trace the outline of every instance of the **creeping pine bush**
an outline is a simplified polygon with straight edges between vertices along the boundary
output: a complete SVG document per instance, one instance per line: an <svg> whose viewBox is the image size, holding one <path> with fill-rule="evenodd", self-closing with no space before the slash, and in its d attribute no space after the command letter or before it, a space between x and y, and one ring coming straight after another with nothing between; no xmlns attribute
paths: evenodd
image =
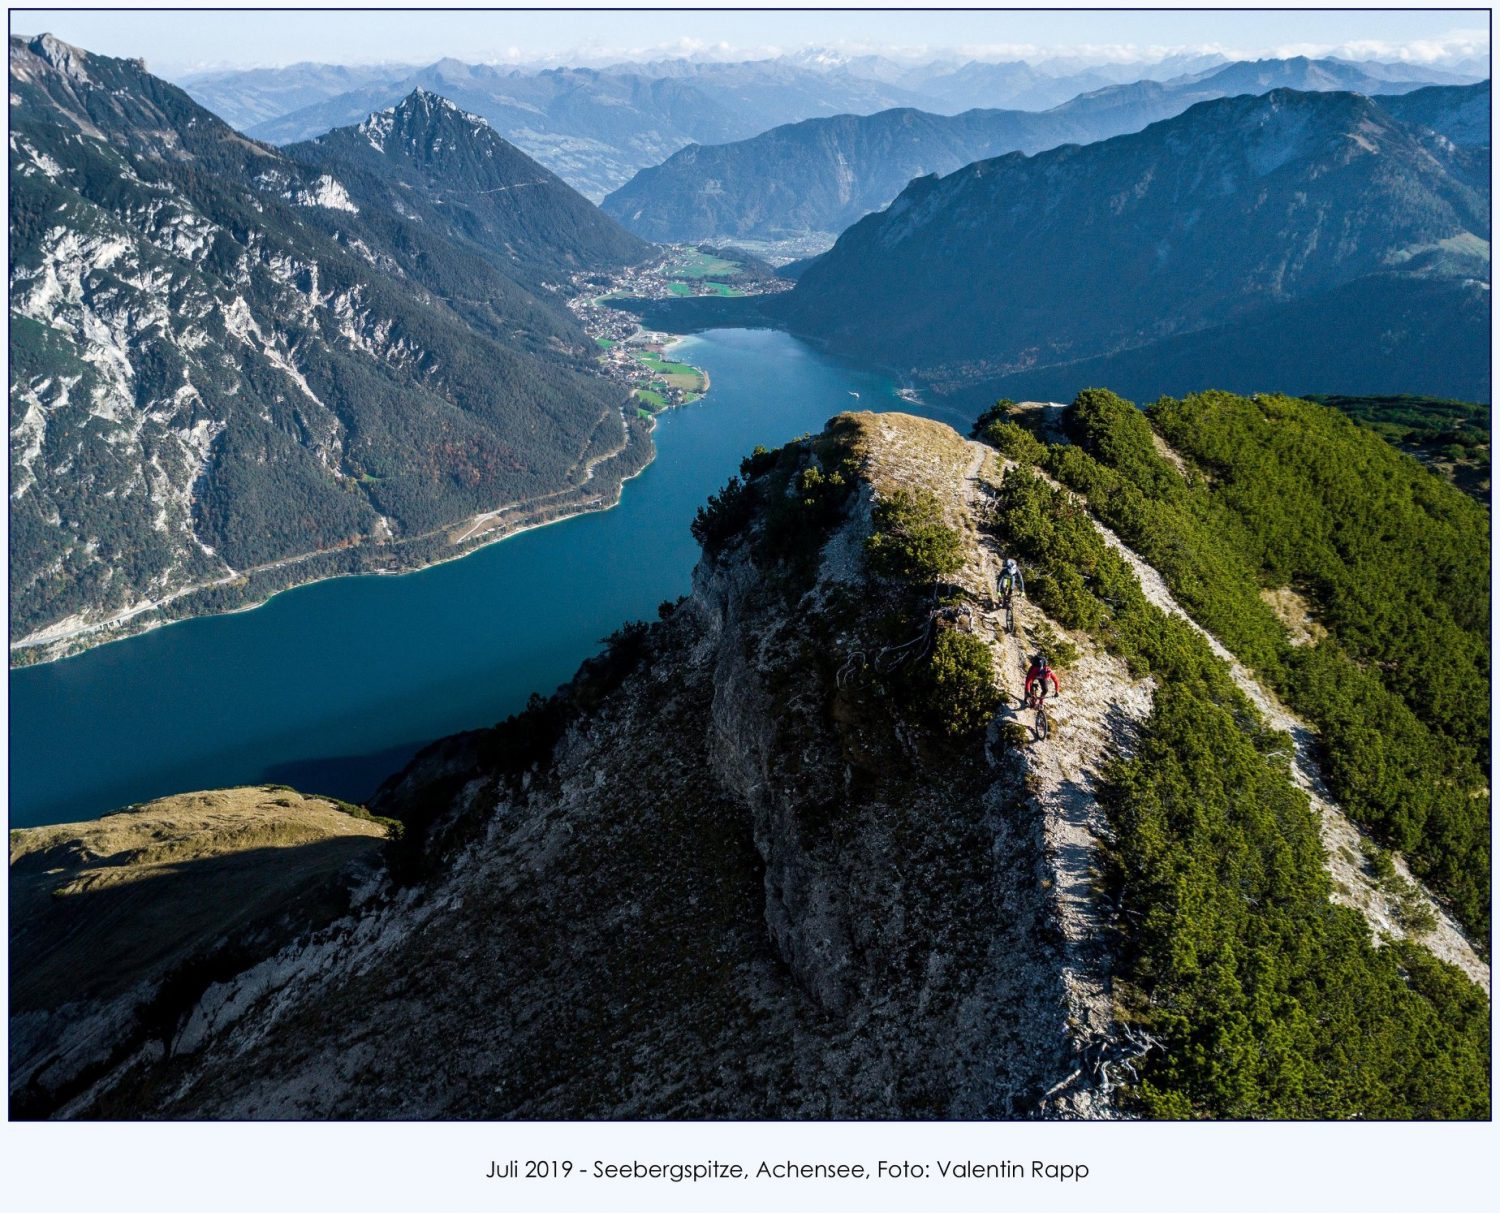
<svg viewBox="0 0 1500 1213"><path fill-rule="evenodd" d="M976 636L944 628L937 633L929 660L920 672L921 685L918 695L923 713L931 726L954 738L985 728L999 706L1000 694L995 685L992 661L988 647Z"/></svg>
<svg viewBox="0 0 1500 1213"><path fill-rule="evenodd" d="M982 438L987 428L994 423L1007 420L1015 406L1015 401L1009 398L1000 398L977 418L971 430L970 438Z"/></svg>
<svg viewBox="0 0 1500 1213"><path fill-rule="evenodd" d="M692 535L710 555L716 553L732 538L740 533L750 521L755 502L755 495L738 476L733 476L718 494L711 495L706 506L700 506L691 525Z"/></svg>
<svg viewBox="0 0 1500 1213"><path fill-rule="evenodd" d="M1036 650L1047 656L1050 664L1059 669L1068 670L1075 664L1079 656L1078 648L1065 639L1048 623L1043 621L1030 631L1030 638Z"/></svg>
<svg viewBox="0 0 1500 1213"><path fill-rule="evenodd" d="M1115 834L1101 853L1101 870L1123 918L1116 991L1122 1011L1161 1044L1136 1062L1137 1077L1118 1098L1141 1114L1158 1117L1485 1118L1489 1116L1489 1020L1486 994L1459 971L1403 940L1374 946L1362 915L1333 903L1315 818L1287 768L1290 740L1268 728L1200 634L1146 601L1138 582L1068 496L1018 468L1008 473L997 496L995 526L1036 568L1034 598L1068 628L1085 628L1140 675L1158 676L1152 713L1140 729L1134 753L1108 769L1097 793ZM1234 516L1195 499L1202 491L1177 477L1144 477L1184 502L1133 513L1130 481L1076 446L1048 450L1048 470L1076 488L1086 483L1094 506L1161 562L1199 572L1206 599L1228 603L1230 590L1255 603L1255 578L1196 555L1233 552ZM1387 699L1383 713L1365 710L1347 724L1334 716L1324 735L1360 732L1349 758L1363 758L1411 802L1421 790L1393 761L1407 726ZM1156 457L1136 418L1096 392L1085 398L1081 418L1120 422L1108 435L1077 429L1077 437L1127 466ZM1410 932L1428 929L1433 917L1399 878L1388 854L1370 845L1365 857ZM1342 664L1310 667L1348 692L1354 663L1341 653ZM1342 751L1329 747L1330 783L1357 786L1339 767Z"/></svg>
<svg viewBox="0 0 1500 1213"><path fill-rule="evenodd" d="M1087 498L1090 510L1160 571L1182 606L1319 730L1329 787L1353 819L1405 855L1415 873L1444 895L1482 948L1489 931L1489 517L1482 506L1333 409L1280 396L1241 397L1219 391L1159 401L1145 414L1107 391L1082 392L1063 419L1074 445L1047 448L1043 470ZM1112 603L1124 602L1110 560L1089 565L1054 545L1069 541L1055 507L1034 489L1008 483L1003 503L1021 530L1017 545L1068 555L1067 568L1030 579L1036 600L1069 627L1094 629L1086 591ZM1329 634L1316 644L1292 647L1260 588L1299 586ZM1186 477L1155 451L1153 429L1188 461ZM1145 650L1116 611L1115 639L1136 650L1134 670ZM1390 569L1422 568L1423 576L1392 588Z"/></svg>
<svg viewBox="0 0 1500 1213"><path fill-rule="evenodd" d="M865 545L872 569L881 575L915 583L929 583L958 570L964 562L961 534L944 522L937 500L930 492L902 488L878 503L873 510L874 532Z"/></svg>

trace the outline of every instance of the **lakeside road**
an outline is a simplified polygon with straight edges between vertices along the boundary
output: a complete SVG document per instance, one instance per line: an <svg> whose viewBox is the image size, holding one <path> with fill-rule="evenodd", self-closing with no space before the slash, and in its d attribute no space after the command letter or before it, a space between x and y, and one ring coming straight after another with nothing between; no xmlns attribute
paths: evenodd
<svg viewBox="0 0 1500 1213"><path fill-rule="evenodd" d="M235 614L256 609L287 590L339 578L419 572L533 529L618 505L624 483L637 475L656 458L654 448L647 451L642 465L623 477L612 493L587 494L564 505L565 500L593 482L598 465L627 453L631 441L629 428L621 447L583 462L584 476L575 484L541 496L508 503L422 532L365 545L369 550L397 562L394 567L339 570L290 581L249 600L215 610L187 610L180 614L161 613L186 598L337 554L337 547L297 553L244 569L226 568L221 575L200 582L167 588L158 597L128 605L96 619L73 614L10 642L11 669L44 664L191 618ZM599 300L624 293L664 293L671 282L671 260L681 252L674 249L652 267L619 275L616 284L602 293L579 280L568 307L582 323L589 338L600 345L599 374L622 385L629 396L621 406L621 415L646 414L647 436L656 429L656 417L666 409L700 401L713 384L707 369L688 363L673 363L693 371L698 381L691 387L667 382L682 375L661 372L640 363L624 343L643 331L633 315L602 305ZM622 375L620 365L627 359L642 367L646 383L661 387L662 407L643 409L633 392L644 385ZM446 534L449 550L400 564L402 549ZM686 337L662 332L658 363L671 359Z"/></svg>
<svg viewBox="0 0 1500 1213"><path fill-rule="evenodd" d="M9 643L12 670L49 663L193 618L244 613L265 605L278 595L297 588L339 578L399 575L418 572L469 555L485 546L544 525L613 507L620 500L622 485L655 460L654 446L648 450L640 468L623 477L611 493L585 494L566 506L560 503L593 482L597 466L628 453L632 443L629 426L620 446L583 462L584 476L574 485L536 497L520 500L416 534L367 545L377 555L399 558L402 548L449 535L449 549L432 557L390 567L341 570L296 580L229 608L150 617L184 598L339 553L339 548L319 549L240 569L228 568L219 577L173 588L158 598L135 603L96 620L68 616ZM16 661L22 653L32 660Z"/></svg>

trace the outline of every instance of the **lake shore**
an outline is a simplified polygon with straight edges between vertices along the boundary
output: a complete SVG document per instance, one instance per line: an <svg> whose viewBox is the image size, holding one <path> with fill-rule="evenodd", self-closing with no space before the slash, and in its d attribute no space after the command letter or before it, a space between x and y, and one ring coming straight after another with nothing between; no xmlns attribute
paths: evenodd
<svg viewBox="0 0 1500 1213"><path fill-rule="evenodd" d="M102 619L78 622L75 615L10 643L10 668L16 671L63 660L109 644L197 618L243 614L258 609L283 594L325 581L366 576L405 576L458 560L493 544L539 528L617 506L625 483L640 475L654 460L657 452L650 440L655 421L641 429L639 439L628 425L626 442L619 448L585 464L585 476L580 485L592 482L597 466L628 454L644 440L646 448L639 465L623 474L609 493L556 506L535 501L510 504L380 548L368 548L377 557L398 557L400 544L428 543L440 536L459 534L449 542L452 550L391 567L340 569L290 580L234 606L154 615L193 595L210 592L266 574L348 554L351 550L328 549L295 555L253 569L232 571L221 578L175 589L161 599L136 604ZM472 530L478 522L513 514L495 525ZM568 494L564 489L548 499Z"/></svg>
<svg viewBox="0 0 1500 1213"><path fill-rule="evenodd" d="M553 507L545 517L507 517L507 531L489 530L458 550L446 544L422 575L358 575L347 565L300 564L279 574L304 580L296 594L256 583L247 590L265 607L201 614L195 627L164 627L159 615L137 644L104 644L73 659L13 670L10 686L12 731L11 824L78 821L127 804L189 789L272 782L361 803L420 746L438 737L493 724L570 678L604 638L629 619L653 619L660 604L687 592L700 551L689 530L695 510L738 469L746 452L817 430L860 394L859 408L905 412L888 379L846 364L831 363L786 335L754 329L695 335L674 356L711 369L711 408L674 408L658 416L652 434L658 457L617 498L608 492L619 473L602 467L594 484L595 509L560 527L566 511ZM640 472L642 456L618 471Z"/></svg>
<svg viewBox="0 0 1500 1213"><path fill-rule="evenodd" d="M325 550L294 555L256 568L231 571L219 579L174 589L164 597L131 606L102 619L81 621L74 615L10 643L10 669L22 669L67 659L98 647L198 617L239 614L257 609L281 594L325 581L358 576L403 576L466 557L490 545L536 529L618 506L625 484L641 474L654 460L657 452L649 437L656 427L656 417L664 408L640 419L646 449L639 465L623 474L610 493L557 507L545 503L552 498L565 497L570 490L561 490L540 501L513 503L380 548L378 555L396 556L401 544L416 544L447 533L454 550L394 567L343 569L295 579L232 607L160 614L176 602L271 572L328 558L335 553ZM593 481L597 467L629 452L635 433L627 424L627 440L620 448L585 463L585 476L575 489ZM665 408L675 408L704 399L712 387L711 375L702 367L692 366L702 381L691 398L670 403ZM670 338L662 352L671 355L690 335L666 334Z"/></svg>

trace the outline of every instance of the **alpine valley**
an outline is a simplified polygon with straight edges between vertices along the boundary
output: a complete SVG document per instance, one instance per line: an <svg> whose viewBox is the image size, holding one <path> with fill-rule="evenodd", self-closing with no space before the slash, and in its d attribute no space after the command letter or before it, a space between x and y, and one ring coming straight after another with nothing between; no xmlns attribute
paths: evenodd
<svg viewBox="0 0 1500 1213"><path fill-rule="evenodd" d="M1489 93L1462 87L1423 90L1387 109L1384 100L1343 92L1276 91L1205 102L1136 134L1029 155L1014 153L912 181L891 205L846 229L832 249L803 269L793 293L753 304L764 319L818 339L834 352L875 361L976 411L999 396L1063 399L1092 384L1114 381L1141 398L1190 390L1208 381L1247 392L1284 383L1302 392L1413 393L1487 401L1490 389L1490 152L1484 123L1466 117ZM686 303L646 312L653 324L732 323L736 302Z"/></svg>
<svg viewBox="0 0 1500 1213"><path fill-rule="evenodd" d="M188 674L172 634L201 641L191 692L211 772L10 831L9 1114L17 1119L746 1120L1488 1120L1491 1115L1490 91L1474 72L1335 60L987 63L807 57L532 69L479 65L272 68L198 76L195 97L144 69L43 36L11 39L11 647L12 675L76 751L103 702L157 719ZM318 716L209 712L215 690L274 651L294 697L336 683L344 748L319 750ZM511 540L456 566L301 589L261 612L128 636L160 622L256 605L285 587L348 573L418 570L533 525L611 506L624 507ZM293 645L216 640L296 599L323 601ZM347 610L362 589L446 584L443 613ZM497 709L495 652L546 635L539 675ZM225 764L291 733L308 763L226 774ZM417 736L378 733L396 715L442 698L454 717ZM386 758L360 792L326 786L343 758ZM793 266L765 245L837 234ZM492 579L449 577L520 550ZM615 619L632 566L652 574ZM367 642L335 665L335 631Z"/></svg>

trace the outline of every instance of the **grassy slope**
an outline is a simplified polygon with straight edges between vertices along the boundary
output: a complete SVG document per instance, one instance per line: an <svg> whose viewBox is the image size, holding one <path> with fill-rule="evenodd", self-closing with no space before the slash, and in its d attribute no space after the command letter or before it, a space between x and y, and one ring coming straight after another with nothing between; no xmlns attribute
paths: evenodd
<svg viewBox="0 0 1500 1213"><path fill-rule="evenodd" d="M56 1005L65 998L114 996L141 979L157 977L241 926L321 898L335 874L355 859L374 855L387 835L385 824L346 812L333 801L280 788L250 787L172 796L92 821L10 831L11 1013Z"/></svg>

